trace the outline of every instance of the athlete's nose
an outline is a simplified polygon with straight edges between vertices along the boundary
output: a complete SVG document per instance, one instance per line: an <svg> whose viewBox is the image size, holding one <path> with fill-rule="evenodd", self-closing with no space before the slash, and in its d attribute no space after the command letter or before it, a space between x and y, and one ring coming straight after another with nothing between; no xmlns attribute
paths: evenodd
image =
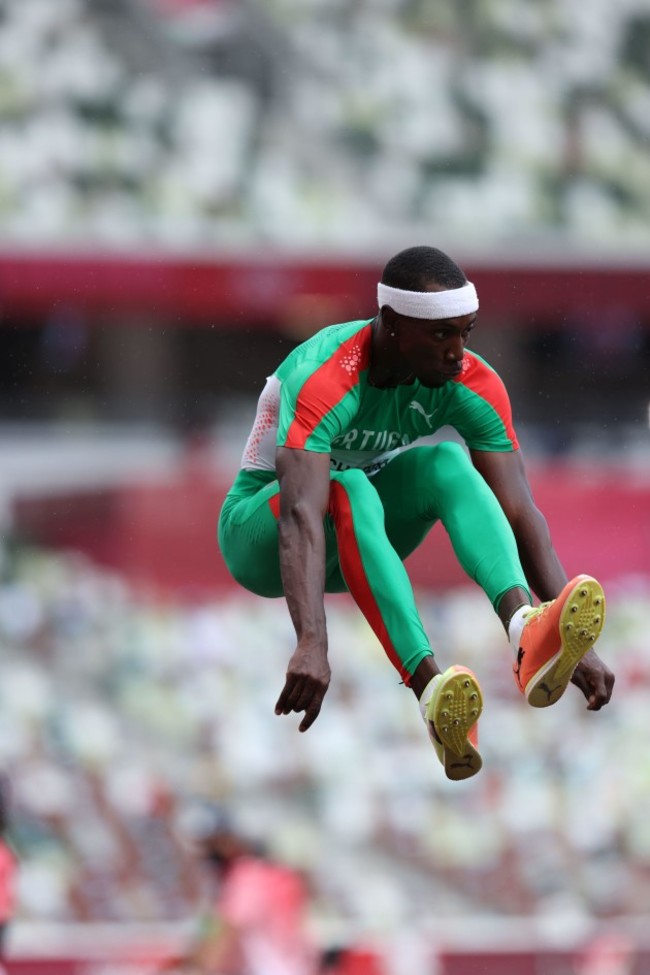
<svg viewBox="0 0 650 975"><path fill-rule="evenodd" d="M446 358L459 362L464 358L464 343L460 335L451 339L446 352Z"/></svg>

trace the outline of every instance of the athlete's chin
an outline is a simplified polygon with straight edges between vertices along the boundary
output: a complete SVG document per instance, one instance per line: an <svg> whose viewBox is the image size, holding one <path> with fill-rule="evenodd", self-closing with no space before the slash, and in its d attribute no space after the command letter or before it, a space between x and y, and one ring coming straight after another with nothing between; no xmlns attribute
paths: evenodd
<svg viewBox="0 0 650 975"><path fill-rule="evenodd" d="M436 373L417 377L421 385L427 388L437 388L441 387L453 378L452 376Z"/></svg>

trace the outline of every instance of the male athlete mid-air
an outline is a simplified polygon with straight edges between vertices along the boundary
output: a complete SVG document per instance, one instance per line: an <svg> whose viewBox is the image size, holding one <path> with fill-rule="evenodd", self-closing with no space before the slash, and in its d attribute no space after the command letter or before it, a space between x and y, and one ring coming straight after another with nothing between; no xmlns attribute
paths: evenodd
<svg viewBox="0 0 650 975"><path fill-rule="evenodd" d="M530 705L541 708L556 703L571 681L584 693L589 710L599 710L611 697L615 677L592 649L605 621L605 598L600 584L587 574L568 581L551 542L546 520L534 503L512 421L509 399L502 380L486 361L466 347L479 313L477 291L454 261L436 248L421 246L401 251L387 263L378 287L378 312L373 318L325 327L292 351L265 384L239 472L219 515L219 543L230 572L241 585L263 597L285 596L298 640L275 713L304 712L299 728L305 732L318 717L330 679L323 593L349 591L403 680L415 693L432 742L449 779L467 779L482 768L476 733L483 699L476 676L468 668L455 665L441 673L425 633L403 561L441 520L464 571L482 587L504 625L514 654L514 678ZM453 427L464 440L470 455L457 443L411 446L445 425ZM533 609L532 591L544 602Z"/></svg>

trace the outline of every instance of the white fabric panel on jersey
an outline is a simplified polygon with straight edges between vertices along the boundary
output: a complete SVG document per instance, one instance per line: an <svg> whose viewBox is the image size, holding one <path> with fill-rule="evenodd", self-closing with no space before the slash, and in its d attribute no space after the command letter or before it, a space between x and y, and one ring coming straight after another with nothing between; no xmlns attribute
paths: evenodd
<svg viewBox="0 0 650 975"><path fill-rule="evenodd" d="M251 432L245 446L242 458L241 467L249 470L275 470L275 458L280 401L281 383L277 376L273 375L267 378L266 383L258 400L256 415Z"/></svg>
<svg viewBox="0 0 650 975"><path fill-rule="evenodd" d="M256 416L242 456L241 467L247 470L260 470L275 471L275 460L281 391L281 382L276 375L269 376L258 400ZM340 471L352 468L362 468L368 476L372 476L406 448L404 443L399 443L398 434L381 431L373 436L365 446L365 450L337 449L335 442L330 452L332 469ZM406 445L410 441L406 437Z"/></svg>

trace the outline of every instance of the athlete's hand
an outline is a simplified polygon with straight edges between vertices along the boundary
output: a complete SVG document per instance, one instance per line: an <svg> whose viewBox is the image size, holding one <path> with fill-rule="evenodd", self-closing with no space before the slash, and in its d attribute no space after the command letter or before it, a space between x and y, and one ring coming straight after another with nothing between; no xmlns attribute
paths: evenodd
<svg viewBox="0 0 650 975"><path fill-rule="evenodd" d="M611 697L615 680L614 675L592 649L583 658L574 671L572 682L581 690L588 702L587 710L598 710L603 706L608 703Z"/></svg>
<svg viewBox="0 0 650 975"><path fill-rule="evenodd" d="M330 682L331 672L327 658L327 651L320 644L310 643L299 644L289 662L284 687L275 706L275 715L288 714L292 712L306 712L299 726L300 733L306 731L317 718Z"/></svg>

